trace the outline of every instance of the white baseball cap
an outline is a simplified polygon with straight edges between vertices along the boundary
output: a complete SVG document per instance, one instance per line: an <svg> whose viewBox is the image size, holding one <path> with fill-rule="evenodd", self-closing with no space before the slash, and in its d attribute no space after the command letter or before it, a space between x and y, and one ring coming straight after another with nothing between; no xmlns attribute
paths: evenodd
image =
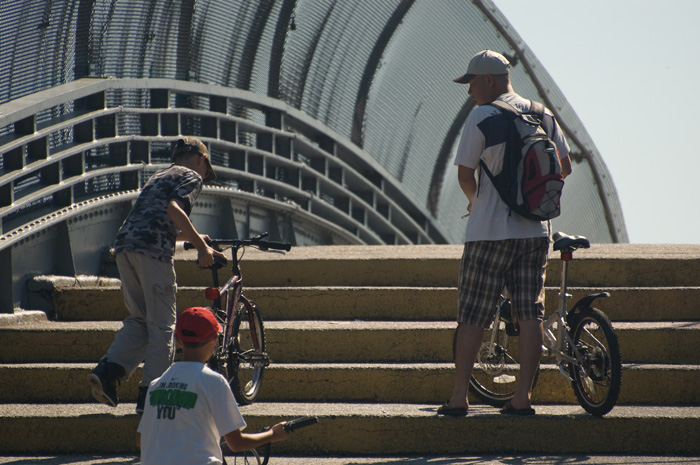
<svg viewBox="0 0 700 465"><path fill-rule="evenodd" d="M452 80L457 83L468 83L474 77L478 75L488 75L486 74L500 75L509 73L510 63L502 54L489 50L484 50L474 55L471 59L468 66L467 73Z"/></svg>

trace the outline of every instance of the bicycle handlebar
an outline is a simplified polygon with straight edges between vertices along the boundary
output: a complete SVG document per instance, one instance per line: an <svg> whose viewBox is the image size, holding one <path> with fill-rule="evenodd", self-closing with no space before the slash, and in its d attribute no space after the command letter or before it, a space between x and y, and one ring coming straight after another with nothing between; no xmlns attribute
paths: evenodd
<svg viewBox="0 0 700 465"><path fill-rule="evenodd" d="M275 250L290 251L292 246L291 243L287 243L275 241L271 241L263 239L267 234L265 234L249 239L213 239L208 241L209 245L218 250L220 248L226 246L231 246L235 248L250 246L256 247L262 251ZM190 250L195 248L193 244L186 242L184 244L184 250Z"/></svg>
<svg viewBox="0 0 700 465"><path fill-rule="evenodd" d="M318 423L318 418L313 416L303 416L287 421L283 428L289 432L293 432L297 429L312 425Z"/></svg>
<svg viewBox="0 0 700 465"><path fill-rule="evenodd" d="M208 245L218 251L222 251L222 247L228 247L232 249L234 263L233 267L234 271L238 269L238 261L237 252L240 247L251 246L257 248L262 251L289 251L292 247L291 243L286 243L275 241L264 240L263 238L267 236L267 232L248 239L213 239L207 240ZM206 267L215 271L222 268L227 265L228 261L225 257L215 256L215 262L211 267ZM195 248L194 245L185 241L183 245L185 250L191 250Z"/></svg>
<svg viewBox="0 0 700 465"><path fill-rule="evenodd" d="M271 249L276 250L290 251L291 247L291 243L286 243L273 241L269 241L261 240L257 244L261 250Z"/></svg>

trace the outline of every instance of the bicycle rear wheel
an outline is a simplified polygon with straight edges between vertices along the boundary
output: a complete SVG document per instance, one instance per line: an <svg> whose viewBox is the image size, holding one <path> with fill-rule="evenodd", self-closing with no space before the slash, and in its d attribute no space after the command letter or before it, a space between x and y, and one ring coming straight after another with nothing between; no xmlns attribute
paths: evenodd
<svg viewBox="0 0 700 465"><path fill-rule="evenodd" d="M228 358L229 383L239 404L246 405L253 403L258 395L262 384L264 368L269 365L269 358L266 352L265 337L262 317L256 305L242 297L238 304L239 306L234 322L232 341L229 347Z"/></svg>
<svg viewBox="0 0 700 465"><path fill-rule="evenodd" d="M480 400L489 405L496 407L503 407L507 401L513 398L515 390L520 378L520 368L517 332L512 323L510 312L510 299L504 299L499 303L499 307L491 327L484 332L484 338L473 369L470 381L470 391ZM533 390L536 383L539 371L538 367L533 383Z"/></svg>
<svg viewBox="0 0 700 465"><path fill-rule="evenodd" d="M602 416L610 412L617 402L621 387L621 375L622 367L618 339L610 321L602 311L594 308L588 308L575 317L571 325L570 334L580 358L580 364L569 363L569 369L575 394L580 404L586 411L595 416ZM577 356L570 348L573 357Z"/></svg>

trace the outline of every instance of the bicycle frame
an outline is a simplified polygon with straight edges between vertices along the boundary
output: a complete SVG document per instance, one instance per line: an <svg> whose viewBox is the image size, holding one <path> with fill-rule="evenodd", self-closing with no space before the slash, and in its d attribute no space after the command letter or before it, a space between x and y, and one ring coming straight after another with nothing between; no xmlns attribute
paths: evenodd
<svg viewBox="0 0 700 465"><path fill-rule="evenodd" d="M225 315L225 326L223 329L223 340L220 348L226 348L229 346L232 336L233 326L233 322L235 318L238 306L237 304L240 298L242 290L242 278L238 275L233 275L224 285L219 291L219 296L224 295L226 298ZM220 301L216 303L220 306Z"/></svg>
<svg viewBox="0 0 700 465"><path fill-rule="evenodd" d="M568 293L568 269L569 261L573 260L573 251L567 250L561 250L561 257L562 266L557 310L548 317L543 324L544 338L543 355L554 355L560 373L570 381L574 381L565 371L566 364L571 363L580 366L582 357L567 329L567 325L569 314L567 310L567 300L573 296ZM594 299L601 297L609 297L609 292L588 295L581 299L575 304L574 308L587 308ZM571 348L573 356L567 354L567 347ZM596 344L602 345L597 339Z"/></svg>
<svg viewBox="0 0 700 465"><path fill-rule="evenodd" d="M564 370L565 364L576 362L576 359L565 353L567 345L573 347L573 341L568 333L566 325L567 311L567 300L572 297L567 291L568 263L572 258L572 253L562 252L562 263L560 287L557 310L548 317L543 324L544 332L544 348L547 354L551 353L555 356L559 372L571 382L571 378Z"/></svg>
<svg viewBox="0 0 700 465"><path fill-rule="evenodd" d="M218 295L213 301L213 308L221 312L221 296L225 296L226 300L224 325L223 332L223 339L218 351L226 350L229 346L233 336L233 328L239 302L243 302L246 307L251 307L250 303L242 293L242 278L239 264L238 255L239 245L234 244L231 248L232 254L232 276L220 289L218 283L218 271L216 267L212 267L212 280ZM257 338L256 331L252 330L251 336L254 347L258 348L260 344ZM248 312L250 328L255 328L256 324L252 312Z"/></svg>

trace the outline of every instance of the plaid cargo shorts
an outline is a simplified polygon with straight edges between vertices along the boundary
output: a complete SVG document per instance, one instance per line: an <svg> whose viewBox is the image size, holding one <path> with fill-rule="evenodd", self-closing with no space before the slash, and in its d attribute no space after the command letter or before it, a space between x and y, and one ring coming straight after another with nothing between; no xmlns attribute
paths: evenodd
<svg viewBox="0 0 700 465"><path fill-rule="evenodd" d="M548 237L537 238L511 239L496 241L478 241L465 243L460 268L458 288L458 322L488 328L500 295L506 286L511 297L514 315L519 320L544 319L544 286L549 245Z"/></svg>

